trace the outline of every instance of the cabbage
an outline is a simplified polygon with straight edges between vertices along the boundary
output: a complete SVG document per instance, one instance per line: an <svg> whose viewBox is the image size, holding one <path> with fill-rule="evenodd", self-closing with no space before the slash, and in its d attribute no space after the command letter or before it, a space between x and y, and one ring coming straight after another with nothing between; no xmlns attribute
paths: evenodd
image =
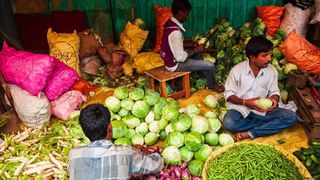
<svg viewBox="0 0 320 180"><path fill-rule="evenodd" d="M178 132L173 132L169 134L167 138L167 143L171 146L175 146L179 148L180 147L184 145L184 135L182 133Z"/></svg>
<svg viewBox="0 0 320 180"><path fill-rule="evenodd" d="M181 156L181 160L184 162L190 161L193 157L194 153L186 148L184 145L183 147L179 149Z"/></svg>
<svg viewBox="0 0 320 180"><path fill-rule="evenodd" d="M284 69L283 70L284 74L286 74L287 75L290 71L295 70L299 69L298 68L295 64L289 63L288 63L284 65Z"/></svg>
<svg viewBox="0 0 320 180"><path fill-rule="evenodd" d="M160 94L157 92L149 89L147 90L146 91L146 95L145 93L144 101L151 106L151 105L155 105L159 100L160 98Z"/></svg>
<svg viewBox="0 0 320 180"><path fill-rule="evenodd" d="M149 112L145 118L145 122L148 123L150 123L154 121L155 119L155 115L153 111L149 111Z"/></svg>
<svg viewBox="0 0 320 180"><path fill-rule="evenodd" d="M165 128L165 132L168 134L172 132L174 132L174 130L172 126L172 124L168 124Z"/></svg>
<svg viewBox="0 0 320 180"><path fill-rule="evenodd" d="M190 172L192 176L199 176L201 175L204 164L202 161L198 160L194 160L190 161L190 162L188 166L188 169Z"/></svg>
<svg viewBox="0 0 320 180"><path fill-rule="evenodd" d="M209 130L209 124L207 119L201 116L196 116L192 118L191 132L192 131L197 132L201 134L203 134Z"/></svg>
<svg viewBox="0 0 320 180"><path fill-rule="evenodd" d="M197 132L191 132L185 135L185 145L187 149L194 152L200 149L202 144L203 144L203 136Z"/></svg>
<svg viewBox="0 0 320 180"><path fill-rule="evenodd" d="M114 96L108 96L110 97L106 98L104 105L111 111L116 113L117 112L120 110L120 100Z"/></svg>
<svg viewBox="0 0 320 180"><path fill-rule="evenodd" d="M271 107L272 107L273 102L269 99L265 98L261 98L255 101L255 102L258 107L262 109L267 109Z"/></svg>
<svg viewBox="0 0 320 180"><path fill-rule="evenodd" d="M155 114L162 115L162 110L164 106L166 106L167 103L165 99L161 97L158 102L154 105L153 110Z"/></svg>
<svg viewBox="0 0 320 180"><path fill-rule="evenodd" d="M128 116L130 113L127 109L121 108L118 113L119 116L122 117Z"/></svg>
<svg viewBox="0 0 320 180"><path fill-rule="evenodd" d="M284 89L283 89L281 90L280 91L280 96L281 102L286 103L287 103L288 97L288 91Z"/></svg>
<svg viewBox="0 0 320 180"><path fill-rule="evenodd" d="M178 120L179 121L174 122L173 125L174 130L182 132L187 130L191 127L192 119L186 114L180 114Z"/></svg>
<svg viewBox="0 0 320 180"><path fill-rule="evenodd" d="M170 146L166 147L163 151L162 154L161 154L164 159L165 163L171 165L176 165L180 164L181 160L181 156L180 152L178 148L174 146Z"/></svg>
<svg viewBox="0 0 320 180"><path fill-rule="evenodd" d="M153 132L150 132L146 134L144 138L145 144L148 145L154 145L158 140L159 135L158 134Z"/></svg>
<svg viewBox="0 0 320 180"><path fill-rule="evenodd" d="M211 145L218 145L219 143L219 135L217 133L213 132L208 132L210 133L206 133L205 136L205 143Z"/></svg>
<svg viewBox="0 0 320 180"><path fill-rule="evenodd" d="M211 147L209 145L205 144L199 149L199 150L194 153L194 156L196 160L199 160L205 162L212 152L213 151Z"/></svg>
<svg viewBox="0 0 320 180"><path fill-rule="evenodd" d="M143 88L143 87L147 86L147 79L145 75L141 75L143 76L139 76L137 80L137 87Z"/></svg>
<svg viewBox="0 0 320 180"><path fill-rule="evenodd" d="M111 121L112 129L112 138L114 138L114 139L122 137L126 135L127 131L127 127L125 123L123 121L119 120L114 120L116 121Z"/></svg>
<svg viewBox="0 0 320 180"><path fill-rule="evenodd" d="M133 104L134 106L134 101L132 99L128 98L123 100L120 102L120 104L121 108L129 110L129 111L132 110Z"/></svg>
<svg viewBox="0 0 320 180"><path fill-rule="evenodd" d="M179 104L175 99L171 98L167 98L166 100L168 105L169 105L178 109L179 109Z"/></svg>
<svg viewBox="0 0 320 180"><path fill-rule="evenodd" d="M145 118L149 112L150 108L149 105L148 105L143 101L139 101L135 102L135 103L132 108L132 114L137 117L140 118Z"/></svg>
<svg viewBox="0 0 320 180"><path fill-rule="evenodd" d="M160 130L162 130L168 125L168 121L164 119L161 119L159 122L159 126Z"/></svg>
<svg viewBox="0 0 320 180"><path fill-rule="evenodd" d="M131 139L133 145L139 144L142 145L144 144L144 137L140 134L135 134Z"/></svg>
<svg viewBox="0 0 320 180"><path fill-rule="evenodd" d="M139 126L140 122L140 119L134 116L130 115L128 116L127 116L123 118L122 117L122 121L127 125L127 127L131 128L135 128L135 127Z"/></svg>
<svg viewBox="0 0 320 180"><path fill-rule="evenodd" d="M221 127L221 121L217 118L209 118L207 119L209 123L209 128L210 126L209 131L212 132L218 132Z"/></svg>
<svg viewBox="0 0 320 180"><path fill-rule="evenodd" d="M200 114L200 110L197 105L193 104L189 104L186 108L186 113L189 114L198 114L196 115Z"/></svg>
<svg viewBox="0 0 320 180"><path fill-rule="evenodd" d="M149 126L149 130L150 132L154 132L159 133L161 129L160 130L159 121L154 121L150 123Z"/></svg>
<svg viewBox="0 0 320 180"><path fill-rule="evenodd" d="M120 86L116 88L115 87L114 93L115 97L117 97L119 99L126 99L128 97L129 93L128 88L127 90L126 86Z"/></svg>
<svg viewBox="0 0 320 180"><path fill-rule="evenodd" d="M223 121L224 117L227 112L227 110L225 109L221 109L220 107L219 111L220 109L219 116L219 120L222 121Z"/></svg>
<svg viewBox="0 0 320 180"><path fill-rule="evenodd" d="M122 137L117 139L114 141L115 146L116 145L118 145L131 146L132 144L130 139L126 137Z"/></svg>
<svg viewBox="0 0 320 180"><path fill-rule="evenodd" d="M166 105L162 110L162 118L168 121L176 121L178 119L179 113L179 108L176 107L171 105Z"/></svg>
<svg viewBox="0 0 320 180"><path fill-rule="evenodd" d="M124 136L130 139L135 135L136 135L136 131L133 129L128 129L126 135Z"/></svg>
<svg viewBox="0 0 320 180"><path fill-rule="evenodd" d="M204 115L204 117L208 119L209 118L216 118L218 115L219 114L215 111L207 111Z"/></svg>
<svg viewBox="0 0 320 180"><path fill-rule="evenodd" d="M143 137L148 131L148 124L146 122L142 122L140 125L135 128L136 133L141 134Z"/></svg>
<svg viewBox="0 0 320 180"><path fill-rule="evenodd" d="M234 142L234 140L230 134L223 133L219 135L219 144L223 146L230 145L228 144L233 144Z"/></svg>
<svg viewBox="0 0 320 180"><path fill-rule="evenodd" d="M160 133L160 138L161 140L165 140L168 134L167 134L165 130L161 130Z"/></svg>
<svg viewBox="0 0 320 180"><path fill-rule="evenodd" d="M144 98L144 90L141 88L136 87L136 88L131 89L129 92L129 98L136 101L141 100Z"/></svg>
<svg viewBox="0 0 320 180"><path fill-rule="evenodd" d="M110 113L110 117L111 121L116 120L121 120L121 116L112 112L113 111L109 111Z"/></svg>
<svg viewBox="0 0 320 180"><path fill-rule="evenodd" d="M210 108L215 109L218 105L218 101L216 97L212 95L207 95L203 101L206 106Z"/></svg>

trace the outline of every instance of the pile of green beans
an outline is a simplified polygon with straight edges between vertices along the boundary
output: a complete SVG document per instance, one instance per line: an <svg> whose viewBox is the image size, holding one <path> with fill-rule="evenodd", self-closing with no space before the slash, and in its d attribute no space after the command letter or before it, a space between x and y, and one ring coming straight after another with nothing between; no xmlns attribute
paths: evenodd
<svg viewBox="0 0 320 180"><path fill-rule="evenodd" d="M232 147L225 152L212 159L208 164L207 170L207 174L208 180L218 179L225 180L239 179L244 180L259 180L263 179L278 180L302 180L303 176L300 174L298 169L293 162L287 159L282 153L270 146L257 144L252 144L248 143Z"/></svg>

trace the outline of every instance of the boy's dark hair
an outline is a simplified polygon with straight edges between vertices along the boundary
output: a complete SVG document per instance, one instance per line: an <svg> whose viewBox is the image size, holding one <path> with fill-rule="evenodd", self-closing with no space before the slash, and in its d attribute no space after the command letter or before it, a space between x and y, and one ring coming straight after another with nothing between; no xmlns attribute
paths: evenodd
<svg viewBox="0 0 320 180"><path fill-rule="evenodd" d="M173 0L171 7L171 11L173 15L177 14L177 13L179 10L184 11L191 11L192 8L190 2L187 0Z"/></svg>
<svg viewBox="0 0 320 180"><path fill-rule="evenodd" d="M108 109L102 105L100 104L91 104L81 110L79 120L79 122L84 133L88 138L92 141L100 140L105 138L107 134L107 128L110 122L110 113Z"/></svg>
<svg viewBox="0 0 320 180"><path fill-rule="evenodd" d="M262 52L267 52L271 50L272 50L273 45L271 41L267 39L263 36L254 36L256 37L252 37L248 42L245 49L246 51L246 56L249 58L251 55L257 57L258 54Z"/></svg>

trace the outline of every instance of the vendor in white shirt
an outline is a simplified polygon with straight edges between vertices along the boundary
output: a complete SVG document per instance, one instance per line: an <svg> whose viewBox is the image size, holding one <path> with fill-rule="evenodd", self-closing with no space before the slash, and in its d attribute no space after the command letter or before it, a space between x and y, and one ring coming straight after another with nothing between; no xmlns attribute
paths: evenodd
<svg viewBox="0 0 320 180"><path fill-rule="evenodd" d="M233 67L229 74L225 84L225 90L224 95L227 102L228 111L224 117L223 123L224 129L237 133L236 136L237 140L271 135L276 133L295 124L296 122L296 113L292 111L280 108L278 106L280 91L278 87L278 74L276 69L270 64L271 58L272 43L262 36L257 36L250 39L246 46L246 53L248 60L242 62ZM255 101L260 98L268 98L273 102L272 107L268 109L262 109L256 105Z"/></svg>

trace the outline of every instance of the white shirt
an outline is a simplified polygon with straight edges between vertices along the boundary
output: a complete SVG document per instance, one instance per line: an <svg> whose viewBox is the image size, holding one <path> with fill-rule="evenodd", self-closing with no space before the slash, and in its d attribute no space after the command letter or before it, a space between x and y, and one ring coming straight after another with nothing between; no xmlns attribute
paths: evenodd
<svg viewBox="0 0 320 180"><path fill-rule="evenodd" d="M280 91L278 87L278 73L276 69L270 64L265 68L261 69L257 76L255 77L249 65L249 59L238 64L232 68L229 74L225 84L225 90L224 94L226 101L232 94L240 98L245 99L253 98L257 97L264 98L269 97L273 95L280 95ZM230 102L227 102L227 108L236 110L240 112L244 116L242 117L247 117L250 112L260 115L264 116L267 112L259 112L251 109L245 106L241 105L234 104Z"/></svg>
<svg viewBox="0 0 320 180"><path fill-rule="evenodd" d="M175 71L178 65L179 62L183 62L187 59L188 55L188 53L184 50L183 41L184 40L183 35L181 31L174 31L170 33L168 37L169 40L168 41L170 49L173 54L174 60L177 62L176 66L170 67L171 68L167 67L165 68L169 71ZM183 26L175 17L171 17L171 20L179 26L182 30L184 32L185 30Z"/></svg>

